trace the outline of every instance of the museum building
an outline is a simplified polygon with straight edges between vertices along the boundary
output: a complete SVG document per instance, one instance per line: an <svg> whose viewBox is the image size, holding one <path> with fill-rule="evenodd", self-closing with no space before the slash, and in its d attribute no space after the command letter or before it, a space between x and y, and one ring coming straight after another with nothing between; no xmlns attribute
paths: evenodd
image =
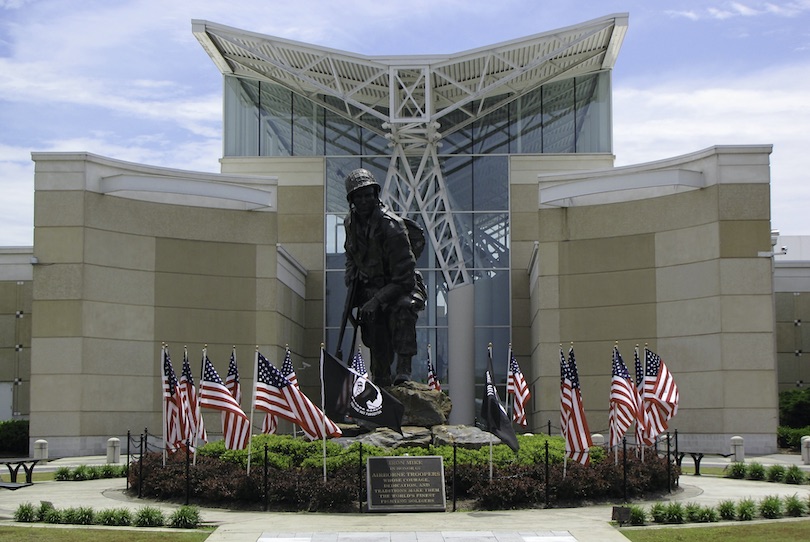
<svg viewBox="0 0 810 542"><path fill-rule="evenodd" d="M29 417L31 441L47 439L52 456L103 453L107 438L161 428L161 344L168 344L177 371L186 346L195 369L203 346L222 376L235 345L244 389L251 390L255 348L279 366L288 345L302 389L316 402L320 400L319 349L336 350L344 302L343 218L348 211L343 178L357 166L371 170L381 184L386 205L422 224L429 243L417 263L428 287L428 304L418 320L419 353L414 359L414 380L426 379L428 344L443 388L454 402L449 424L475 424L490 344L502 399L510 345L531 387L528 431L544 432L559 425L560 349L575 348L584 402L592 432L606 432L613 345L631 362L634 347L647 345L665 360L680 389L680 409L672 424L685 448L726 451L730 436L743 435L747 452L768 453L776 451L777 392L810 377L800 362L802 292L810 292L804 265L796 262L789 281L775 281L777 235L771 231L769 145L722 145L655 162L615 168L612 141L611 74L629 23L627 14L616 15L451 55L365 56L195 20L191 30L223 76L223 153L220 174L167 169L79 152L35 152L35 247L0 250L0 418ZM206 425L217 439L218 413ZM241 406L250 410L248 390Z"/></svg>

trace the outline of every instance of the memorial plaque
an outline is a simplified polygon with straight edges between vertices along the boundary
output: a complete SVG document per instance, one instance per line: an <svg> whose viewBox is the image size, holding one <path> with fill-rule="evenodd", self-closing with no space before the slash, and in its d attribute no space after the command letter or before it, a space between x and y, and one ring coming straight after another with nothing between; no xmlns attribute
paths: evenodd
<svg viewBox="0 0 810 542"><path fill-rule="evenodd" d="M374 456L367 459L367 482L368 508L369 512L414 511L446 511L446 506L443 461L442 456L414 456L378 457Z"/></svg>

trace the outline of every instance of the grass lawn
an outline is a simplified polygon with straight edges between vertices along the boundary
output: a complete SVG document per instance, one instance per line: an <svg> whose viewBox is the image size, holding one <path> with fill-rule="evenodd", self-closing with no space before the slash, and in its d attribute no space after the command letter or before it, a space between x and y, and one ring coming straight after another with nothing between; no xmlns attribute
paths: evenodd
<svg viewBox="0 0 810 542"><path fill-rule="evenodd" d="M199 531L187 531L167 532L142 529L104 529L44 527L11 527L1 526L0 531L0 540L4 541L25 542L202 542L211 534L211 530Z"/></svg>
<svg viewBox="0 0 810 542"><path fill-rule="evenodd" d="M622 530L621 533L632 542L791 542L804 542L810 540L810 520L790 521L779 521L775 520L754 524L741 522L731 525L704 527L649 528L630 530Z"/></svg>

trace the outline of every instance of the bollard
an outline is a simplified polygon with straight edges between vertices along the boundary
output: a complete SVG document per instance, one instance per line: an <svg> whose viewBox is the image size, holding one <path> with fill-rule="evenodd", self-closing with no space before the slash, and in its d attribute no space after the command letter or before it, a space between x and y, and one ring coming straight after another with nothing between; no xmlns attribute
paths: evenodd
<svg viewBox="0 0 810 542"><path fill-rule="evenodd" d="M48 448L48 443L45 439L35 440L34 447L34 459L42 461L47 461L49 453Z"/></svg>
<svg viewBox="0 0 810 542"><path fill-rule="evenodd" d="M803 436L801 439L801 452L802 456L803 464L810 464L810 436Z"/></svg>
<svg viewBox="0 0 810 542"><path fill-rule="evenodd" d="M605 440L604 435L600 434L596 433L598 434L592 434L591 436L593 445L596 446L600 446L604 445Z"/></svg>
<svg viewBox="0 0 810 542"><path fill-rule="evenodd" d="M730 438L731 444L731 452L734 462L744 463L745 459L744 446L744 441L743 437L739 436L734 436Z"/></svg>
<svg viewBox="0 0 810 542"><path fill-rule="evenodd" d="M106 460L107 464L116 464L120 462L120 439L114 437L108 439L107 444L107 453Z"/></svg>

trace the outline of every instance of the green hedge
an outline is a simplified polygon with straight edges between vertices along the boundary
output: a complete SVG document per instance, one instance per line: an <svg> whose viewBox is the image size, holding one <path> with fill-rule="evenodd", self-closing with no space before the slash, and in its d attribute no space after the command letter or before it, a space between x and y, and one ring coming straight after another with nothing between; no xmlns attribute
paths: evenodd
<svg viewBox="0 0 810 542"><path fill-rule="evenodd" d="M0 422L0 454L7 455L11 455L28 456L29 424L29 420L11 420Z"/></svg>
<svg viewBox="0 0 810 542"><path fill-rule="evenodd" d="M246 474L247 451L227 451L221 441L200 447L195 464L189 470L189 498L200 504L236 504L251 507L263 503L264 471L264 447L268 450L268 506L275 510L296 511L348 511L357 509L358 491L365 473L360 467L360 444L356 442L346 448L327 440L327 484L323 480L323 444L289 436L262 435L253 438L250 458L251 472ZM516 455L505 445L495 445L492 450L494 470L491 482L489 474L489 446L478 450L457 449L456 496L478 509L494 509L544 506L547 488L550 503L554 505L578 505L587 502L621 498L624 492L622 462L615 463L612 455L607 457L604 448L591 448L592 463L588 468L570 461L563 463L564 441L561 437L531 436L520 435L520 453ZM180 500L186 497L186 453L169 455L164 467L162 453L144 455L141 480L141 466L136 464L130 470L130 491L161 500ZM634 454L628 455L627 486L628 498L661 493L677 483L679 468L650 452L643 463ZM453 495L453 446L386 449L363 444L363 460L372 455L438 455L444 458L447 498ZM549 441L549 476L545 471L545 443Z"/></svg>

